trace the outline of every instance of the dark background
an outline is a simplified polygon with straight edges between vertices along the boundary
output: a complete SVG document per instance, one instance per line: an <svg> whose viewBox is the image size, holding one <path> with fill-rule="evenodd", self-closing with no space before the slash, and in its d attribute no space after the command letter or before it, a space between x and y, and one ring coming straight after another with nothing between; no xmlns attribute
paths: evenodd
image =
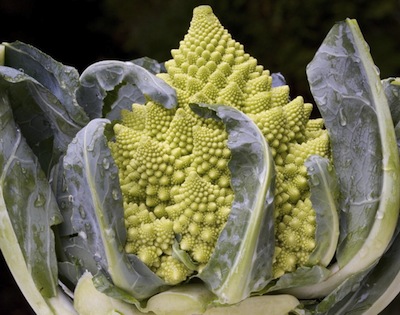
<svg viewBox="0 0 400 315"><path fill-rule="evenodd" d="M348 17L357 19L364 36L370 47L375 63L380 69L382 78L393 76L400 76L400 0L369 1L365 0L310 0L306 1L290 0L273 1L269 0L217 0L213 1L173 0L72 0L66 1L0 0L0 42L11 42L17 40L33 45L62 63L73 66L81 72L91 63L106 59L128 60L146 56L162 61L170 59L170 50L179 46L179 42L187 31L194 7L200 4L208 4L212 6L215 13L236 40L244 44L246 51L272 72L281 72L285 77L290 87L292 96L302 95L307 102L313 102L304 70L333 24ZM32 314L15 285L1 256L0 267L0 309L2 313L13 315ZM393 303L384 314L399 314L397 304Z"/></svg>
<svg viewBox="0 0 400 315"><path fill-rule="evenodd" d="M357 19L363 33L371 48L371 52L383 78L400 74L400 0L381 0L377 1L365 0L309 0L305 1L291 0L216 0L212 1L176 0L65 0L58 1L42 0L0 0L0 40L11 42L19 39L40 49L62 63L76 67L80 72L93 62L104 59L113 59L126 60L146 56L162 61L170 59L170 49L179 47L179 42L187 31L194 7L200 4L210 4L223 25L227 28L236 40L244 44L246 51L272 72L282 72L291 88L292 96L303 95L308 101L312 101L305 74L305 69L333 24L348 17Z"/></svg>

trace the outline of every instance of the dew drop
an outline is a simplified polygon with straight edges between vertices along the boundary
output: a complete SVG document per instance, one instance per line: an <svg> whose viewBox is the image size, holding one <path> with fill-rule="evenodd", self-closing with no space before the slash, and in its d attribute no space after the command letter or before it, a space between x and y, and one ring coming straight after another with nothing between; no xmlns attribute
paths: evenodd
<svg viewBox="0 0 400 315"><path fill-rule="evenodd" d="M66 85L65 81L61 80L60 83L60 88L62 89L66 89L67 85Z"/></svg>
<svg viewBox="0 0 400 315"><path fill-rule="evenodd" d="M340 125L344 127L345 126L347 125L347 120L346 116L343 111L343 110L342 106L339 110L339 121Z"/></svg>
<svg viewBox="0 0 400 315"><path fill-rule="evenodd" d="M376 64L374 68L377 75L378 76L380 76L380 70L378 66L377 68Z"/></svg>
<svg viewBox="0 0 400 315"><path fill-rule="evenodd" d="M68 188L67 183L65 179L66 178L62 178L61 186L61 190L62 192L66 192Z"/></svg>
<svg viewBox="0 0 400 315"><path fill-rule="evenodd" d="M73 195L69 195L68 198L68 202L73 203L74 202L74 198Z"/></svg>
<svg viewBox="0 0 400 315"><path fill-rule="evenodd" d="M366 249L365 248L361 248L359 253L361 258L365 258L366 257L368 253Z"/></svg>
<svg viewBox="0 0 400 315"><path fill-rule="evenodd" d="M102 165L105 170L109 169L110 165L110 163L108 159L106 158L104 158L102 162Z"/></svg>
<svg viewBox="0 0 400 315"><path fill-rule="evenodd" d="M87 238L87 234L83 231L79 231L78 235L83 239L86 240Z"/></svg>
<svg viewBox="0 0 400 315"><path fill-rule="evenodd" d="M105 229L106 237L109 239L114 239L115 237L115 233L113 229L109 228L110 229Z"/></svg>
<svg viewBox="0 0 400 315"><path fill-rule="evenodd" d="M364 46L369 53L370 51L370 47L368 43L364 43Z"/></svg>
<svg viewBox="0 0 400 315"><path fill-rule="evenodd" d="M90 144L86 147L87 152L88 151L89 152L93 152L94 150L94 144L92 143Z"/></svg>
<svg viewBox="0 0 400 315"><path fill-rule="evenodd" d="M346 200L343 207L342 207L341 211L344 213L348 213L349 211L349 206L348 208L349 202L349 198L346 198Z"/></svg>
<svg viewBox="0 0 400 315"><path fill-rule="evenodd" d="M86 213L83 207L81 206L80 205L78 209L80 216L83 218L81 219L85 219L86 217Z"/></svg>
<svg viewBox="0 0 400 315"><path fill-rule="evenodd" d="M93 257L95 261L96 262L100 262L101 260L101 255L99 253L95 253L93 256Z"/></svg>
<svg viewBox="0 0 400 315"><path fill-rule="evenodd" d="M378 220L382 220L384 217L384 212L381 210L379 210L376 214L375 218Z"/></svg>
<svg viewBox="0 0 400 315"><path fill-rule="evenodd" d="M70 164L65 163L64 166L64 170L68 171L72 169L72 165Z"/></svg>
<svg viewBox="0 0 400 315"><path fill-rule="evenodd" d="M350 159L346 159L343 163L343 167L345 168L349 168L351 166L352 162L352 160ZM352 180L354 180L354 176L352 174L351 179Z"/></svg>
<svg viewBox="0 0 400 315"><path fill-rule="evenodd" d="M310 176L310 180L312 185L314 186L318 186L320 183L320 179L317 177L319 176L317 176L313 174L313 175Z"/></svg>
<svg viewBox="0 0 400 315"><path fill-rule="evenodd" d="M375 87L377 92L380 93L382 89L382 85L380 81L378 81L377 83L376 81Z"/></svg>
<svg viewBox="0 0 400 315"><path fill-rule="evenodd" d="M112 198L115 200L119 200L120 196L119 191L117 189L113 189L112 192Z"/></svg>
<svg viewBox="0 0 400 315"><path fill-rule="evenodd" d="M37 207L41 207L45 204L46 200L44 196L42 195L44 194L39 193L37 197L34 202L34 206Z"/></svg>

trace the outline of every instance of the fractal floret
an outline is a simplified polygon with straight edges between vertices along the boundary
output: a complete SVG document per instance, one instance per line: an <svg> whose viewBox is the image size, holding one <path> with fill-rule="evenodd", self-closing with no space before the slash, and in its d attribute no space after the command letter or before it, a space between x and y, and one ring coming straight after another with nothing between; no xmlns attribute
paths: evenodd
<svg viewBox="0 0 400 315"><path fill-rule="evenodd" d="M226 145L227 134L222 125L195 116L182 107L175 110L167 110L162 106L149 101L145 106L135 104L132 111L124 111L121 123L114 126L116 141L109 143L119 169L121 188L124 198L125 220L128 236L126 247L128 253L136 254L142 261L169 284L175 284L183 281L195 271L173 256L173 246L179 237L180 248L187 252L198 270L207 262L212 252L219 234L226 221L233 198L233 193L230 187L230 173L228 167L230 152ZM135 124L140 119L144 124Z"/></svg>
<svg viewBox="0 0 400 315"><path fill-rule="evenodd" d="M208 6L200 6L195 9L189 30L177 49L172 50L172 59L164 63L168 72L157 74L176 90L178 102L176 109L168 109L150 100L145 105L133 104L132 111L123 110L121 122L114 125L115 141L109 143L114 159L118 165L125 210L125 222L128 233L126 252L137 255L144 263L169 284L178 284L194 273L201 271L208 261L229 215L234 196L231 186L229 164L231 154L227 144L228 134L222 123L213 119L199 117L190 107L191 103L221 104L233 107L247 115L257 125L270 147L276 168L275 213L275 260L273 268L275 277L294 271L300 266L307 266L309 257L315 247L316 214L311 203L307 169L304 164L307 158L314 154L330 158L329 138L321 119L309 119L313 106L305 102L301 96L290 100L288 85L272 87L272 77L269 71L258 65L257 60L244 51L244 47L233 39ZM180 260L174 253L176 243L188 255L190 264Z"/></svg>

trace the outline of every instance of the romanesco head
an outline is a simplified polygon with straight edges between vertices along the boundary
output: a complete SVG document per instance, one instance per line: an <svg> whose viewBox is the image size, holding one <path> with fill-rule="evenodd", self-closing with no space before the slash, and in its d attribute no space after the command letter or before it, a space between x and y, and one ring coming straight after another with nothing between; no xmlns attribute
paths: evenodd
<svg viewBox="0 0 400 315"><path fill-rule="evenodd" d="M194 9L193 16L188 32L177 49L171 51L172 59L165 63L167 72L158 75L176 90L178 98L176 109L170 110L150 101L143 105L134 104L131 111L123 111L121 123L114 126L115 141L110 142L110 148L118 166L125 211L125 220L128 233L126 251L135 254L158 275L170 284L180 283L206 265L215 247L218 237L228 218L234 197L230 182L231 176L228 166L231 156L227 143L228 135L222 123L211 119L201 118L190 109L190 103L223 104L237 108L249 116L258 126L271 148L276 166L275 219L275 239L276 247L274 271L276 277L306 264L315 246L316 216L311 204L307 173L304 162L312 153L330 157L329 140L321 119L310 120L312 105L304 102L303 97L289 98L289 86L272 87L272 78L269 71L257 64L257 60L244 51L244 46L235 41L213 13L209 6L201 6ZM178 241L180 249L187 253L197 269L189 268L173 254L173 244Z"/></svg>
<svg viewBox="0 0 400 315"><path fill-rule="evenodd" d="M231 156L227 143L228 136L222 124L197 117L188 107L180 104L173 110L167 110L160 105L150 101L143 105L134 104L131 111L124 111L121 122L114 125L115 141L110 142L110 148L119 168L119 177L124 201L125 223L127 234L126 252L135 255L151 269L169 284L175 284L183 281L195 271L173 256L173 243L179 240L181 249L186 251L190 258L199 270L207 263L215 247L219 234L226 223L234 196L230 186L230 172L227 166Z"/></svg>

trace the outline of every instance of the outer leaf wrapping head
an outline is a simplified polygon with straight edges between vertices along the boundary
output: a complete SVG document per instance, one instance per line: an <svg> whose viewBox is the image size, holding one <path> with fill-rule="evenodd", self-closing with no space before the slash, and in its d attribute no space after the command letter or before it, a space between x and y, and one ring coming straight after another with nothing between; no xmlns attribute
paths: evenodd
<svg viewBox="0 0 400 315"><path fill-rule="evenodd" d="M342 211L341 218L341 241L337 255L338 265L332 266L332 275L324 281L313 286L303 287L291 292L300 297L326 296L334 290L342 283L350 276L357 280L357 275L374 265L384 252L390 241L396 225L400 200L399 181L399 159L392 119L382 85L366 44L356 22L350 19L334 25L307 70L312 92L323 116L332 140L333 158L342 194L338 204Z"/></svg>
<svg viewBox="0 0 400 315"><path fill-rule="evenodd" d="M277 166L277 183L275 198L276 212L275 216L278 245L274 271L275 276L294 271L299 266L306 264L310 253L315 245L314 239L315 231L315 215L309 199L309 189L306 178L307 174L304 162L309 155L316 154L329 157L329 138L322 128L321 121L309 121L312 105L304 102L301 96L289 101L289 86L280 84L272 86L272 77L269 71L257 64L257 60L244 51L244 46L235 41L229 33L221 24L209 6L201 6L194 9L190 28L178 48L172 50L173 59L166 62L167 73L158 75L177 90L179 106L186 109L190 103L221 104L233 107L245 113L255 122L270 146L274 161ZM296 214L297 210L306 213L300 221ZM279 79L274 81L283 82Z"/></svg>
<svg viewBox="0 0 400 315"><path fill-rule="evenodd" d="M229 135L228 145L232 152L232 159L229 166L232 171L232 186L235 193L235 198L228 221L220 236L215 250L210 260L199 276L211 289L218 296L221 303L233 304L239 302L265 286L270 280L272 276L272 256L274 251L273 234L273 214L274 170L272 155L265 140L256 125L244 114L232 108L218 105L211 107L227 126ZM241 222L239 226L236 222Z"/></svg>

